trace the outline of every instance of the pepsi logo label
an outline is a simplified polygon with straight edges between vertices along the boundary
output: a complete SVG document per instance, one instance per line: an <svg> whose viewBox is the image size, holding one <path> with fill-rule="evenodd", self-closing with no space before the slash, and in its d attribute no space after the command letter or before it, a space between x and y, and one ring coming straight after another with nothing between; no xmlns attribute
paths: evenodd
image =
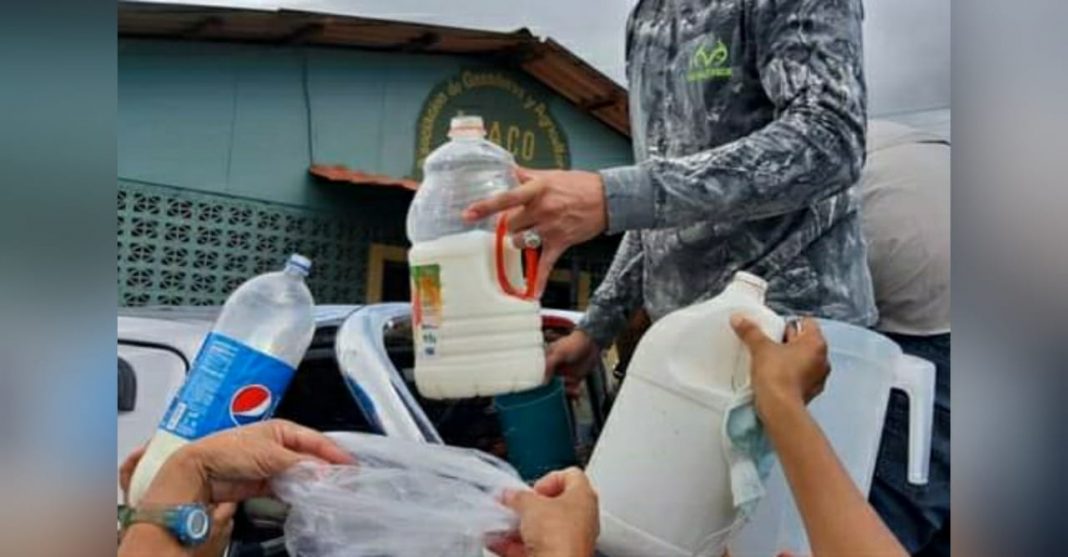
<svg viewBox="0 0 1068 557"><path fill-rule="evenodd" d="M160 423L161 428L184 439L193 440L227 428L249 424L266 419L274 411L294 374L294 369L284 362L219 333L209 334L192 366L188 376Z"/></svg>
<svg viewBox="0 0 1068 557"><path fill-rule="evenodd" d="M235 425L243 425L259 421L265 417L271 408L273 398L270 390L263 385L254 384L242 387L235 392L230 402L229 409L230 416Z"/></svg>

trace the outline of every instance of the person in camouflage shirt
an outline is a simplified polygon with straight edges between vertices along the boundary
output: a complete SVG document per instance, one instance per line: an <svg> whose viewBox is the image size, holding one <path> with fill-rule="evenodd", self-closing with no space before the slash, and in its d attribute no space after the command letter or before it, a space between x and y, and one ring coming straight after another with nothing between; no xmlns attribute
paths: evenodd
<svg viewBox="0 0 1068 557"><path fill-rule="evenodd" d="M858 180L865 161L866 91L863 68L861 0L640 0L628 20L626 39L631 124L635 164L597 172L520 170L520 187L470 206L465 216L472 221L506 210L517 245L541 242L540 291L555 261L571 246L604 233L625 233L612 264L576 331L549 346L546 371L563 374L572 393L637 309L644 310L653 322L678 309L716 296L739 269L757 274L768 280L767 304L781 315L815 315L869 327L878 320L859 210ZM910 528L909 512L889 517L899 535Z"/></svg>
<svg viewBox="0 0 1068 557"><path fill-rule="evenodd" d="M641 0L630 15L627 28L627 68L635 165L599 171L521 171L522 186L471 206L465 215L472 221L511 209L510 230L520 238L537 231L542 243L542 279L566 248L602 233L625 233L608 274L592 298L578 331L550 348L549 366L587 362L592 351L609 345L635 309L644 308L654 322L670 312L717 295L737 270L747 270L768 280L768 305L778 313L816 315L870 327L877 319L858 210L856 184L864 162L866 99L861 40L862 10L860 0ZM590 366L570 365L578 379Z"/></svg>

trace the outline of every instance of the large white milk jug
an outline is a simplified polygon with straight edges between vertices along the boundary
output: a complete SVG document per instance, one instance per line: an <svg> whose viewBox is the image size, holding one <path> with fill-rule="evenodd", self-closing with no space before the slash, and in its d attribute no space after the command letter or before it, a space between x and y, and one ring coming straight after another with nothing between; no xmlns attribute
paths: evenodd
<svg viewBox="0 0 1068 557"><path fill-rule="evenodd" d="M749 382L750 354L730 327L729 317L737 312L755 321L769 338L782 339L785 321L764 305L765 281L749 273L739 272L719 296L666 315L649 329L635 351L624 382L586 470L600 497L601 527L598 550L612 557L687 557L714 552L717 557L738 523L731 490L730 471L721 433L728 404Z"/></svg>
<svg viewBox="0 0 1068 557"><path fill-rule="evenodd" d="M540 385L544 378L544 354L539 303L532 295L535 276L523 276L523 258L507 236L503 216L472 224L465 223L460 215L469 204L516 187L515 162L510 152L486 140L481 117L461 116L452 119L448 142L430 154L424 164L424 178L411 204L407 220L407 233L413 245L408 256L412 282L413 332L415 343L415 375L417 387L425 397L439 399L495 395L526 390ZM536 270L536 252L526 250L527 272Z"/></svg>

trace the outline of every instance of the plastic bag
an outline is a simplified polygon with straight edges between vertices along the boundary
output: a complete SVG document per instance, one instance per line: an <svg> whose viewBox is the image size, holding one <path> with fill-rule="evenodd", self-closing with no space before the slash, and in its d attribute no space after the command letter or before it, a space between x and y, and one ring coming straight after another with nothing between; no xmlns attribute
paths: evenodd
<svg viewBox="0 0 1068 557"><path fill-rule="evenodd" d="M518 525L517 515L500 502L503 491L529 489L510 466L501 460L478 451L359 433L330 433L330 437L357 459L356 465L339 466L314 463L302 463L276 478L272 486L275 494L291 506L284 528L288 552L295 557L331 557L348 556L387 557L480 556L488 540L515 531Z"/></svg>

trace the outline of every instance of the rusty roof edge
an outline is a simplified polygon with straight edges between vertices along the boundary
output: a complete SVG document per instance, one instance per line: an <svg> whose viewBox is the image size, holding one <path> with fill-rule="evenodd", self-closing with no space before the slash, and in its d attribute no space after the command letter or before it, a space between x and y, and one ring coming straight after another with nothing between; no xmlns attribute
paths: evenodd
<svg viewBox="0 0 1068 557"><path fill-rule="evenodd" d="M237 15L251 13L270 14L307 19L320 18L325 22L345 22L402 26L423 29L430 31L492 36L496 38L507 38L533 40L540 40L528 28L522 27L510 32L496 31L482 29L440 25L435 24L340 14L327 12L278 8L231 7L212 5L201 5L190 3L170 3L144 2L133 0L119 0L118 5L120 15L126 9L143 14L175 14L190 15L199 13L216 16L228 14Z"/></svg>
<svg viewBox="0 0 1068 557"><path fill-rule="evenodd" d="M630 137L629 122L625 116L628 110L626 89L582 58L551 37L534 35L526 26L510 32L458 27L311 11L276 8L229 7L147 2L120 0L117 5L119 18L125 13L144 15L189 15L202 14L207 18L217 18L229 15L254 14L272 14L301 21L304 26L313 23L350 23L390 25L422 30L429 33L450 34L472 38L480 37L516 40L525 50L532 51L541 59L554 56L575 66L605 89L605 93L592 100L587 100L587 107L582 102L570 101L577 109L588 114L623 135ZM538 73L536 69L526 67L529 63L519 59L517 66L542 84L566 98L574 97L576 92L563 90ZM602 113L605 109L620 104L621 117ZM141 36L136 31L124 30L120 26L119 36ZM354 43L353 48L366 48ZM306 44L316 44L311 40Z"/></svg>
<svg viewBox="0 0 1068 557"><path fill-rule="evenodd" d="M583 111L587 112L629 138L630 134L629 119L625 118L618 121L598 114L599 111L619 104L623 115L629 114L628 90L580 57L576 55L560 43L550 37L542 39L542 44L566 58L581 69L585 73L596 77L607 90L607 93L589 101L590 106L583 106L583 103L574 103Z"/></svg>
<svg viewBox="0 0 1068 557"><path fill-rule="evenodd" d="M565 46L551 37L546 37L541 41L551 48L556 49L573 59L576 64L580 66L587 72L595 75L615 89L622 93L626 93L626 89L622 86L595 67L590 64L584 59L576 55Z"/></svg>
<svg viewBox="0 0 1068 557"><path fill-rule="evenodd" d="M231 7L215 5L207 5L192 3L177 3L145 2L133 0L119 0L117 4L120 13L125 8L132 8L146 12L182 12L186 13L209 12L246 12L277 13L282 11L278 8L260 7Z"/></svg>

